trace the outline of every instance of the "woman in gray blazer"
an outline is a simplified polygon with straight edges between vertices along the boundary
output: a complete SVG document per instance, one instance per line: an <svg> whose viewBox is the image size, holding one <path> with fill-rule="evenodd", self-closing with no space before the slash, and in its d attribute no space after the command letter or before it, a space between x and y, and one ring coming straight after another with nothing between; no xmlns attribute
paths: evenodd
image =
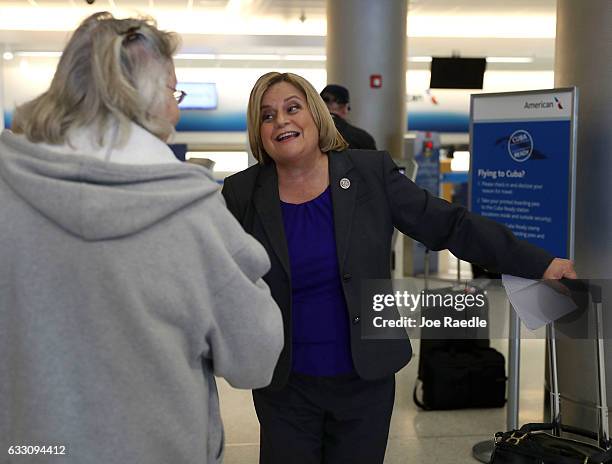
<svg viewBox="0 0 612 464"><path fill-rule="evenodd" d="M360 313L360 284L366 279L390 279L391 239L394 227L435 250L447 249L460 258L504 273L533 278L574 277L572 262L551 257L547 252L514 237L506 227L468 212L465 208L432 196L401 174L387 152L350 150L336 130L326 106L310 83L296 74L271 72L262 76L252 89L248 110L248 130L251 149L259 163L226 179L222 190L229 209L239 221L267 250L273 266L265 278L283 314L285 343L270 386L252 393L261 427L260 463L305 464L346 462L370 464L383 463L394 396L394 374L409 362L412 352L408 338L362 339L363 317Z"/></svg>

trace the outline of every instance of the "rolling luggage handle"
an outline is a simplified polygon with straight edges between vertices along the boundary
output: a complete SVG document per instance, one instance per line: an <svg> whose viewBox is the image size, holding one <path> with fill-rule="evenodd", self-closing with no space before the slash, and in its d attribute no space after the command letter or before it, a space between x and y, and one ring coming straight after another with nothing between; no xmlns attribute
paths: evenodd
<svg viewBox="0 0 612 464"><path fill-rule="evenodd" d="M555 330L555 323L550 323L547 328L550 370L551 408L552 421L548 423L528 423L518 429L510 426L508 431L495 433L495 448L489 463L502 464L605 464L612 464L612 449L610 445L606 389L605 360L602 315L602 299L601 286L589 285L588 281L570 280L562 282L567 289L588 295L588 307L592 303L595 313L597 360L599 426L597 432L589 431L576 427L565 425L561 422ZM559 437L561 431L599 442L598 446L568 437Z"/></svg>
<svg viewBox="0 0 612 464"><path fill-rule="evenodd" d="M597 337L597 356L599 385L600 413L600 417L599 438L601 447L607 450L610 446L610 437L608 413L606 380L603 323L602 296L601 287L597 286L592 286L592 298L595 305L596 315Z"/></svg>
<svg viewBox="0 0 612 464"><path fill-rule="evenodd" d="M601 287L597 285L584 285L576 281L565 282L569 288L581 287L589 292L595 311L596 342L599 412L599 425L597 435L597 439L601 448L606 450L610 448L610 435L608 417L604 341L602 318L602 294ZM550 370L551 408L551 422L553 426L555 435L559 436L561 431L568 432L590 438L595 438L595 434L574 427L562 425L560 409L560 397L558 381L558 371L554 321L547 326ZM524 428L540 426L544 428L545 424L528 424Z"/></svg>

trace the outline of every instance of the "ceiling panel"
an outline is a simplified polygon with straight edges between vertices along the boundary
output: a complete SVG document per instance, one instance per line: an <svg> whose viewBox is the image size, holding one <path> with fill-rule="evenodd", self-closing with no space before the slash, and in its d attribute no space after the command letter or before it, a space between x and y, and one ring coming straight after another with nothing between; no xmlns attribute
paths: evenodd
<svg viewBox="0 0 612 464"><path fill-rule="evenodd" d="M211 8L215 9L224 8L228 6L229 0L193 0L193 6L200 8ZM164 3L166 2L161 2Z"/></svg>
<svg viewBox="0 0 612 464"><path fill-rule="evenodd" d="M84 6L86 3L82 0L0 0L0 7L17 7L21 8L28 7L34 8L39 7L59 7L68 8L72 7L82 1Z"/></svg>
<svg viewBox="0 0 612 464"><path fill-rule="evenodd" d="M199 10L207 9L216 10L228 7L237 9L243 14L282 16L299 16L303 11L308 15L325 16L326 0L96 0L95 6L102 9L112 8L113 3L119 8L136 6L144 8L152 5L156 8L181 10L190 4ZM543 15L555 14L556 8L556 0L409 0L409 12L421 15ZM0 0L0 6L19 6L24 7L36 5L43 7L87 7L85 0Z"/></svg>
<svg viewBox="0 0 612 464"><path fill-rule="evenodd" d="M292 17L298 18L303 15L307 17L325 17L326 11L326 0L252 0L248 7L250 12L254 14L264 14L273 16Z"/></svg>
<svg viewBox="0 0 612 464"><path fill-rule="evenodd" d="M150 0L113 0L117 8L131 10L143 10L148 9L154 6L154 1ZM94 4L102 7L105 2L101 1L103 2L98 3ZM77 1L83 1L79 0Z"/></svg>
<svg viewBox="0 0 612 464"><path fill-rule="evenodd" d="M4 7L20 7L35 14L38 7L65 7L83 15L100 10L112 10L112 5L124 10L143 11L161 18L165 11L173 10L180 23L183 14L188 15L191 9L201 14L207 11L239 16L245 19L252 17L296 20L303 15L308 19L325 22L326 0L96 0L95 6L88 6L84 0L0 0L0 16ZM463 56L530 56L534 58L534 66L550 67L554 56L554 38L547 37L527 39L519 38L476 38L419 36L415 34L408 39L408 51L410 56L450 55L453 51ZM224 33L212 34L194 33L199 31L183 34L183 52L199 53L296 54L325 55L325 37L321 35L248 35L248 33L228 35ZM555 0L409 0L409 15L442 17L488 15L499 17L523 15L545 15L554 19L556 4ZM62 50L69 33L65 32L0 30L0 47L15 50Z"/></svg>
<svg viewBox="0 0 612 464"><path fill-rule="evenodd" d="M31 0L24 2L30 4L35 4L41 7L70 7L79 2L86 4L84 0L72 0L74 1L68 0Z"/></svg>

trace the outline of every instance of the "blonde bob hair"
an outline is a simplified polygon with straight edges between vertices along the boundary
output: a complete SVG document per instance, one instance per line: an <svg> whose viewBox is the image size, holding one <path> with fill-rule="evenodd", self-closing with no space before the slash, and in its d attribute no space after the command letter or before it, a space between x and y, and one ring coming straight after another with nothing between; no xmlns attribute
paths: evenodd
<svg viewBox="0 0 612 464"><path fill-rule="evenodd" d="M248 105L247 116L248 133L250 147L254 157L262 164L270 162L271 158L265 151L261 137L261 106L263 97L266 91L275 84L282 82L287 82L304 94L308 108L313 118L319 134L319 148L326 153L333 150L338 151L345 150L349 146L337 130L327 107L315 89L307 80L300 76L292 73L269 72L261 76L255 84L251 92Z"/></svg>
<svg viewBox="0 0 612 464"><path fill-rule="evenodd" d="M70 129L94 125L98 132L98 142L101 146L110 120L117 120L119 127L119 144L128 136L131 121L138 124L156 136L164 138L171 134L174 129L171 123L162 117L170 91L166 88L172 67L172 56L180 43L177 35L157 29L155 21L150 18L115 19L109 12L98 12L86 18L74 32L64 50L49 88L46 92L16 109L12 126L14 132L24 134L30 141L57 144L66 143L67 133Z"/></svg>

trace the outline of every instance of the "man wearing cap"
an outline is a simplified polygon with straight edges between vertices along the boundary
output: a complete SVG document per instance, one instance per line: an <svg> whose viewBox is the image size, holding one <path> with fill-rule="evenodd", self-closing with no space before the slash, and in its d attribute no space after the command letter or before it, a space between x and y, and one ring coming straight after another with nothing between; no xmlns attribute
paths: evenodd
<svg viewBox="0 0 612 464"><path fill-rule="evenodd" d="M352 125L346 120L350 110L348 89L342 86L334 84L330 84L323 89L320 95L325 102L331 114L337 129L343 137L348 143L350 149L367 149L376 150L376 144L374 139L369 133L362 129Z"/></svg>

